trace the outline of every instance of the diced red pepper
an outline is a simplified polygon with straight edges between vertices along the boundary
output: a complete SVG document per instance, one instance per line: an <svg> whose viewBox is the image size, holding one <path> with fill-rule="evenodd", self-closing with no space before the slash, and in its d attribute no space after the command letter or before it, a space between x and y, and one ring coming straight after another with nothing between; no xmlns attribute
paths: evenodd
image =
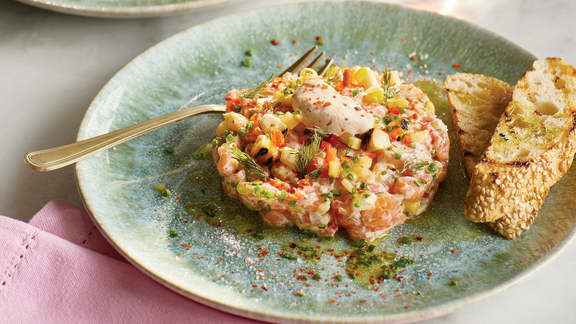
<svg viewBox="0 0 576 324"><path fill-rule="evenodd" d="M326 141L332 145L332 146L336 146L339 142L340 141L340 137L332 134L333 135L330 135Z"/></svg>
<svg viewBox="0 0 576 324"><path fill-rule="evenodd" d="M393 114L397 115L401 113L399 109L394 108L390 110L390 113Z"/></svg>
<svg viewBox="0 0 576 324"><path fill-rule="evenodd" d="M391 129L393 130L389 132L390 138L395 141L397 138L397 137L401 135L403 131L400 127L396 127L398 128Z"/></svg>
<svg viewBox="0 0 576 324"><path fill-rule="evenodd" d="M281 148L285 146L285 139L283 134L279 131L272 131L270 134L270 138L272 143L278 147Z"/></svg>
<svg viewBox="0 0 576 324"><path fill-rule="evenodd" d="M350 87L352 84L352 73L353 71L349 69L345 69L344 71L344 75L343 79L344 87Z"/></svg>

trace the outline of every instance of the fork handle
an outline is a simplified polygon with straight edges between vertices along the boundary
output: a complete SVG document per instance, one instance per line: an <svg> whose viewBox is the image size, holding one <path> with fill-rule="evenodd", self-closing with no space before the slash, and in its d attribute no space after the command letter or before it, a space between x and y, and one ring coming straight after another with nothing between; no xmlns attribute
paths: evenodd
<svg viewBox="0 0 576 324"><path fill-rule="evenodd" d="M107 149L163 127L193 116L208 113L221 113L225 112L226 107L222 105L201 105L180 110L140 123L109 133L70 144L26 153L25 158L26 163L33 169L41 172L55 170L72 164L93 154Z"/></svg>

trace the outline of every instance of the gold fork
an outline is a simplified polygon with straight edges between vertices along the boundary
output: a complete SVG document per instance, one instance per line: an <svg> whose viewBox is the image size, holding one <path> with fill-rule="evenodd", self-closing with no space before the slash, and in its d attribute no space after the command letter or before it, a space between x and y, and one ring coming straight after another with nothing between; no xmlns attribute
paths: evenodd
<svg viewBox="0 0 576 324"><path fill-rule="evenodd" d="M70 144L26 153L25 158L26 163L33 169L39 171L52 171L67 166L85 158L93 154L107 149L176 122L201 114L214 113L224 113L226 108L224 105L202 105L198 106L190 107L183 106L177 111L109 133ZM295 73L300 70L319 48L314 46L293 64L277 76L280 76L287 72ZM325 52L321 52L306 68L314 68L325 57ZM319 75L323 76L333 62L331 58L318 72Z"/></svg>

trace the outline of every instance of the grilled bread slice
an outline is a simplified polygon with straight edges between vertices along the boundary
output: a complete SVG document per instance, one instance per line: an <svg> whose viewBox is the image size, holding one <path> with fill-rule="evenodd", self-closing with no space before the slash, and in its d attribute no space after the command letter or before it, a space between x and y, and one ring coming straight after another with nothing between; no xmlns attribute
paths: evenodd
<svg viewBox="0 0 576 324"><path fill-rule="evenodd" d="M506 83L497 79L477 74L457 73L445 79L444 86L447 94L458 139L463 156L464 164L468 176L472 175L474 167L487 147L502 113L512 98L512 87Z"/></svg>
<svg viewBox="0 0 576 324"><path fill-rule="evenodd" d="M467 218L474 222L489 222L496 231L508 238L515 238L530 226L550 189L569 169L576 151L576 69L560 58L549 58L536 61L532 71L527 72L514 89L512 99L499 121L488 147L474 170L466 197L464 211Z"/></svg>

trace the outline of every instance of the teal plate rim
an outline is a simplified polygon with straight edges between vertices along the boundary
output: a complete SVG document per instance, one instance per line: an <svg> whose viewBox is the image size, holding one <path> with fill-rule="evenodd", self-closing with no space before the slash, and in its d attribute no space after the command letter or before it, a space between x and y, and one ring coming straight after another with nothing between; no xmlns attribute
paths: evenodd
<svg viewBox="0 0 576 324"><path fill-rule="evenodd" d="M44 9L67 14L95 17L108 18L140 18L160 16L165 16L190 12L197 9L205 8L227 3L234 1L232 0L200 0L188 1L183 3L139 6L100 6L80 4L75 4L71 2L66 3L62 3L50 0L15 0L21 3Z"/></svg>
<svg viewBox="0 0 576 324"><path fill-rule="evenodd" d="M503 282L499 285L477 293L439 305L432 306L416 311L406 313L343 319L339 317L331 316L308 318L304 317L284 316L276 313L254 312L228 305L200 292L193 293L183 289L156 274L150 269L142 265L123 248L119 245L104 231L99 219L98 213L91 207L86 196L86 184L82 178L83 169L76 164L75 169L75 179L82 201L95 225L110 244L133 265L151 278L169 289L195 301L222 311L248 318L266 321L285 322L340 322L344 320L348 323L384 322L389 323L405 323L428 319L447 314L463 306L483 299L496 294L516 284L556 258L576 236L575 228L546 255L542 257L516 276ZM136 60L175 38L183 34L216 22L225 20L232 16L240 17L255 10L246 10L241 12L217 18L182 31L154 45L133 59L113 75L111 80L127 69ZM534 58L528 51L491 31L454 17L442 16L443 18L472 26L509 46ZM108 82L99 92L85 113L78 132L77 140L85 139L85 134L87 130L87 117L92 111L93 105L103 94L110 84ZM325 0L323 1L304 2L300 1L290 6L304 5L311 3L326 3L343 2L339 0ZM356 0L360 3L376 3L387 6L403 7L399 5L369 0ZM256 11L262 11L287 5L280 5L268 6ZM402 7L406 10L420 10ZM429 13L435 15L440 15L433 13Z"/></svg>

